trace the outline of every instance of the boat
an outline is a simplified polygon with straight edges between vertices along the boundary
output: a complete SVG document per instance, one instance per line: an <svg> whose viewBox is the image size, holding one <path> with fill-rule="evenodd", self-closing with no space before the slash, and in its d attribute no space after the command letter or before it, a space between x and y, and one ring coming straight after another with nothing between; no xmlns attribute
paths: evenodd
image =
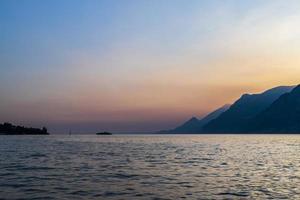
<svg viewBox="0 0 300 200"><path fill-rule="evenodd" d="M112 135L112 133L108 132L98 132L100 133L96 133L96 135Z"/></svg>

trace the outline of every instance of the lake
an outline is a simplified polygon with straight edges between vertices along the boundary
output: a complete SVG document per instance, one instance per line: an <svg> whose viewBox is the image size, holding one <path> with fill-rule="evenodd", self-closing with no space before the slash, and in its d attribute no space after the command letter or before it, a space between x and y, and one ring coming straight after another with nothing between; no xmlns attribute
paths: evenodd
<svg viewBox="0 0 300 200"><path fill-rule="evenodd" d="M215 199L300 199L300 135L144 135L118 135L108 136L86 135L51 135L49 136L0 136L0 199L115 199Z"/></svg>

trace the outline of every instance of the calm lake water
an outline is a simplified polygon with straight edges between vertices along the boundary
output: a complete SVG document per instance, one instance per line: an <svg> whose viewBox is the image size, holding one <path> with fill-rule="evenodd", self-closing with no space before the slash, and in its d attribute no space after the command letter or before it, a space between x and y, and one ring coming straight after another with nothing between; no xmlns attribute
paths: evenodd
<svg viewBox="0 0 300 200"><path fill-rule="evenodd" d="M53 136L0 136L0 199L119 199L236 199L272 199L300 199L300 135L181 135L129 135L97 136L89 135Z"/></svg>

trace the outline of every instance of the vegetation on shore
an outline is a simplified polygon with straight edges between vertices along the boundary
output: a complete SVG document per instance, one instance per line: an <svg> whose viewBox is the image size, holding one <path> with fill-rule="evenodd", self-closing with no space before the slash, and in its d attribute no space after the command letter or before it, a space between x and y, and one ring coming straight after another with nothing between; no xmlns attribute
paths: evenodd
<svg viewBox="0 0 300 200"><path fill-rule="evenodd" d="M20 126L16 126L10 123L2 123L4 124L0 124L0 135L49 135L48 131L46 127L40 128L42 129L29 127Z"/></svg>

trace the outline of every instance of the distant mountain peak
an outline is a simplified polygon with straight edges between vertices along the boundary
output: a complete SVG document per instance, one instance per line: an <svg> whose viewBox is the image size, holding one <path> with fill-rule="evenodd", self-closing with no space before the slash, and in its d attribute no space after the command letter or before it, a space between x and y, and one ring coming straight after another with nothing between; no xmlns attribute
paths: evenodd
<svg viewBox="0 0 300 200"><path fill-rule="evenodd" d="M245 94L241 96L241 98L236 101L227 111L223 113L217 118L213 120L206 124L203 128L205 132L213 132L217 133L224 132L241 132L244 128L245 124L247 124L248 120L252 118L264 110L269 106L277 99L282 95L291 91L295 86L280 86L265 91L261 93L255 94Z"/></svg>
<svg viewBox="0 0 300 200"><path fill-rule="evenodd" d="M251 132L255 131L260 132L300 132L300 85L295 86L281 86L273 88L257 94L244 94L237 100L232 105L226 104L218 109L210 113L201 119L194 117L191 118L180 126L174 129L162 132L160 133L234 133Z"/></svg>
<svg viewBox="0 0 300 200"><path fill-rule="evenodd" d="M228 109L231 105L229 104L225 104L225 105L214 111L210 113L204 117L200 120L196 117L195 116L191 118L187 121L174 129L165 131L161 131L160 133L200 133L202 130L203 125L204 125L208 122L217 117L222 113Z"/></svg>

